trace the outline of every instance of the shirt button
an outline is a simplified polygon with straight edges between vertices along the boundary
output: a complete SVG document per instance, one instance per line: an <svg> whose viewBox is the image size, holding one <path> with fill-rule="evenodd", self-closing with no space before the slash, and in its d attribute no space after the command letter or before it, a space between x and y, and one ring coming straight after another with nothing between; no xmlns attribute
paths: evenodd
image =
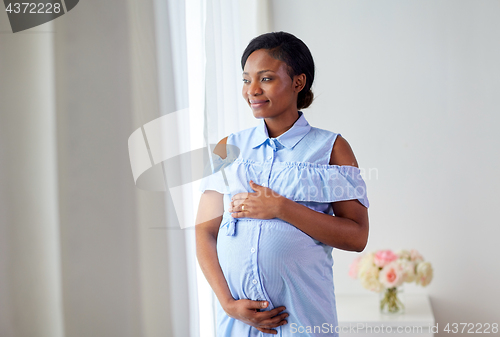
<svg viewBox="0 0 500 337"><path fill-rule="evenodd" d="M257 280L254 279L253 282L253 284L257 284Z"/></svg>
<svg viewBox="0 0 500 337"><path fill-rule="evenodd" d="M251 253L254 253L255 251L255 249L253 248L251 248Z"/></svg>

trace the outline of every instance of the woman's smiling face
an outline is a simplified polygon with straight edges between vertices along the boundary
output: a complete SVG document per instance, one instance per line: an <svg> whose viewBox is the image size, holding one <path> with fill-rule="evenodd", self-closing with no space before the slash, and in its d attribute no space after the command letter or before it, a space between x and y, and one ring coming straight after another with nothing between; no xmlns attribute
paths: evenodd
<svg viewBox="0 0 500 337"><path fill-rule="evenodd" d="M246 61L243 74L243 82L242 95L252 109L255 118L271 118L290 113L293 114L297 112L297 97L298 93L296 85L287 72L287 66L284 62L271 57L266 49L259 49L250 54Z"/></svg>

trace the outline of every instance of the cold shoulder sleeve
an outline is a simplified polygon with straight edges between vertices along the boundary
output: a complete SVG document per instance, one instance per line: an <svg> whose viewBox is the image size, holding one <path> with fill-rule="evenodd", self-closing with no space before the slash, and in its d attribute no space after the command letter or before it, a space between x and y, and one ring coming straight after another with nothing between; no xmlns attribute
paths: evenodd
<svg viewBox="0 0 500 337"><path fill-rule="evenodd" d="M289 199L296 201L328 203L339 201L358 199L365 207L369 208L369 202L367 196L366 185L360 173L360 169L354 166L323 165L305 162L285 162L275 164L276 168L273 173L273 188L275 191ZM262 170L260 166L242 162L236 160L236 170L243 170L240 175L244 174L250 179L259 176L260 171Z"/></svg>
<svg viewBox="0 0 500 337"><path fill-rule="evenodd" d="M367 196L366 185L360 173L360 169L354 166L322 165L309 165L300 163L296 165L291 165L287 170L283 170L281 180L284 195L293 200L298 201L331 202L356 199L368 209L369 203Z"/></svg>
<svg viewBox="0 0 500 337"><path fill-rule="evenodd" d="M225 174L224 169L233 163L235 159L235 156L233 152L228 150L227 156L223 159L215 153L212 153L213 169L209 161L204 168L203 178L201 180L199 190L204 193L207 190L213 190L218 192L222 194L230 194L229 188Z"/></svg>

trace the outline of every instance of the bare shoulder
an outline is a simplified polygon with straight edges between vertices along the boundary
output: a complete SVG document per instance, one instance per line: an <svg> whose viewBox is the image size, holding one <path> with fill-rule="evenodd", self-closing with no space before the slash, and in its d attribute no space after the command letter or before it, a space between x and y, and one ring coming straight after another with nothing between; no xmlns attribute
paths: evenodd
<svg viewBox="0 0 500 337"><path fill-rule="evenodd" d="M223 159L225 159L227 155L226 146L228 137L225 137L218 143L213 152Z"/></svg>
<svg viewBox="0 0 500 337"><path fill-rule="evenodd" d="M347 140L340 135L338 135L333 146L330 159L330 165L346 165L359 167L352 149Z"/></svg>

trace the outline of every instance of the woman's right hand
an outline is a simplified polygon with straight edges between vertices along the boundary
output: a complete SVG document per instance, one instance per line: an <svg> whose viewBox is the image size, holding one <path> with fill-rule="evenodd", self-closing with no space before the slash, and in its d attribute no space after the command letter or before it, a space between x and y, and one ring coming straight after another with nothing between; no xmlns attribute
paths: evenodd
<svg viewBox="0 0 500 337"><path fill-rule="evenodd" d="M290 314L281 312L287 309L283 306L267 311L257 311L260 309L265 309L268 305L268 301L255 301L246 299L233 300L226 304L223 308L230 317L234 318L254 327L259 331L270 334L277 334L277 330L272 329L288 323L285 319Z"/></svg>

